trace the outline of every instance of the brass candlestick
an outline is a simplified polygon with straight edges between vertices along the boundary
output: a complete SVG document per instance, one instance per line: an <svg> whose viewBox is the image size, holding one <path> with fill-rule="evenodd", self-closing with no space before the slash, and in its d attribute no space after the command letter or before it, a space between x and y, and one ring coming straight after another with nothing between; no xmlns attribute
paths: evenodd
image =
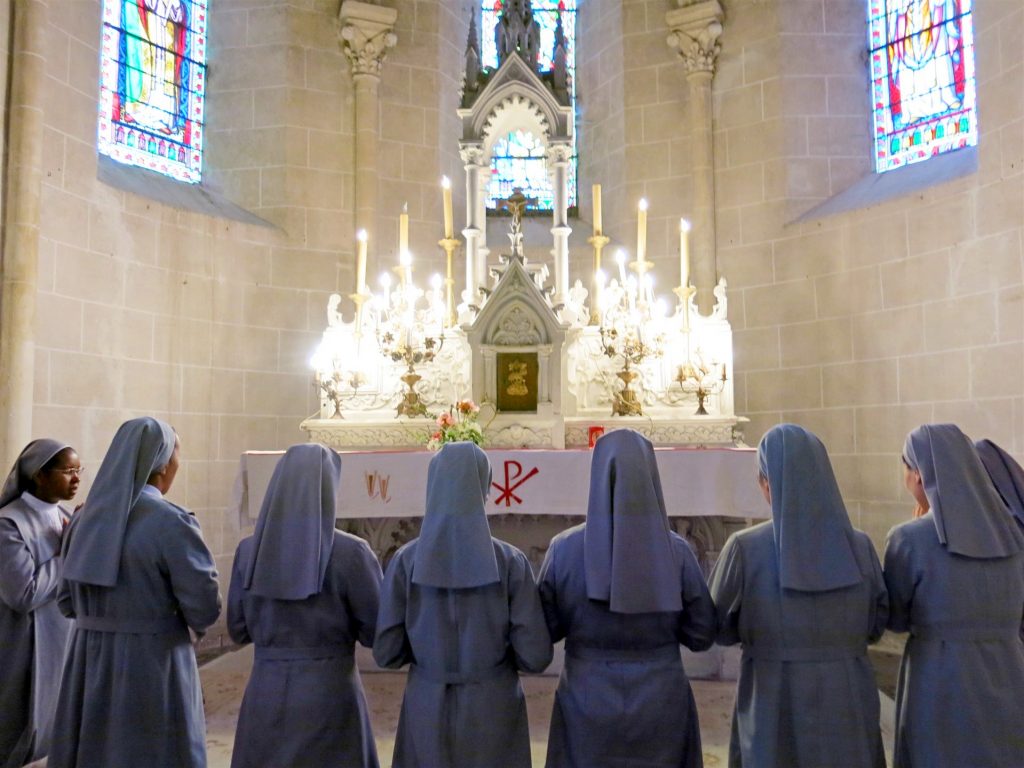
<svg viewBox="0 0 1024 768"><path fill-rule="evenodd" d="M597 275L601 268L601 259L603 248L610 244L610 238L599 231L595 232L587 241L594 249L590 316L589 325L599 325L601 321L599 305L601 287Z"/></svg>
<svg viewBox="0 0 1024 768"><path fill-rule="evenodd" d="M690 284L685 286L679 286L673 289L673 291L680 301L683 309L683 330L687 332L690 330L689 307L689 300L696 292L696 288Z"/></svg>
<svg viewBox="0 0 1024 768"><path fill-rule="evenodd" d="M446 289L446 304L445 327L452 327L456 324L454 295L453 255L460 243L459 239L445 237L438 241L438 245L445 251L446 257L446 277L445 281Z"/></svg>
<svg viewBox="0 0 1024 768"><path fill-rule="evenodd" d="M361 336L362 326L362 321L363 311L362 313L363 304L371 298L367 293L356 293L348 295L355 305L355 334L357 338Z"/></svg>

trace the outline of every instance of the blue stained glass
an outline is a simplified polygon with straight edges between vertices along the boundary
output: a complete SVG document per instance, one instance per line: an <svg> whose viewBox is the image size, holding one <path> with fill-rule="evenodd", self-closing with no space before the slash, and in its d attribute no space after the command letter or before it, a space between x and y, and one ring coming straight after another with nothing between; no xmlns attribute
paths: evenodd
<svg viewBox="0 0 1024 768"><path fill-rule="evenodd" d="M207 0L103 0L103 19L101 57L100 109L98 119L98 150L117 161L151 170L181 181L196 183L201 180L206 69Z"/></svg>
<svg viewBox="0 0 1024 768"><path fill-rule="evenodd" d="M490 185L488 191L487 208L494 210L498 200L506 199L516 187L522 188L527 197L536 197L539 202L534 206L528 206L528 210L551 210L553 206L553 192L544 159L543 145L535 136L516 130L495 144L492 152ZM577 0L534 0L531 4L534 18L540 26L540 52L538 66L541 71L549 71L552 67L555 33L559 12L561 16L566 52L570 95L575 102L576 26ZM492 70L499 65L494 30L503 9L503 0L483 0L481 7L481 65ZM569 165L568 180L568 207L577 206L577 159L575 151Z"/></svg>
<svg viewBox="0 0 1024 768"><path fill-rule="evenodd" d="M868 22L875 142L875 163L877 172L884 172L946 152L977 144L978 136L972 17L972 0L869 0Z"/></svg>

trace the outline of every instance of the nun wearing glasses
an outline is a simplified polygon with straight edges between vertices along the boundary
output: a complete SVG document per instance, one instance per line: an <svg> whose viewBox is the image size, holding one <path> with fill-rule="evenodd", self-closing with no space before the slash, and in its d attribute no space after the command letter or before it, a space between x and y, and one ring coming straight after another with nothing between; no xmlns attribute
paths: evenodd
<svg viewBox="0 0 1024 768"><path fill-rule="evenodd" d="M446 444L429 464L425 515L420 537L399 549L386 570L373 654L378 664L392 669L411 663L396 736L393 764L395 768L530 768L531 754L525 701L518 672L541 672L551 661L552 649L530 564L522 551L491 536L484 505L492 475L486 454L470 441Z"/></svg>
<svg viewBox="0 0 1024 768"><path fill-rule="evenodd" d="M900 668L896 698L896 727L894 757L895 768L983 766L990 768L1020 766L1024 760L1024 643L1020 642L1024 609L1024 534L997 491L970 439L954 424L928 424L909 433L903 449L904 485L926 514L891 529L886 545L884 567L891 603L889 630L909 633Z"/></svg>
<svg viewBox="0 0 1024 768"><path fill-rule="evenodd" d="M78 490L82 469L77 453L67 444L51 439L39 439L28 444L18 457L0 492L0 767L15 768L44 757L48 753L53 713L60 681L61 666L70 623L60 612L56 602L62 567L60 543L71 512L60 503L71 501Z"/></svg>
<svg viewBox="0 0 1024 768"><path fill-rule="evenodd" d="M199 677L189 629L200 635L219 617L220 601L215 563L193 515L165 498L175 480L180 460L180 441L171 426L147 416L123 423L112 440L83 508L75 516L64 537L64 572L57 602L64 614L75 619L65 660L49 758L49 768L144 766L148 768L206 768L205 722Z"/></svg>
<svg viewBox="0 0 1024 768"><path fill-rule="evenodd" d="M365 541L335 529L336 496L341 472L341 457L334 451L316 443L291 446L274 469L253 535L240 542L235 555L227 607L229 632L235 643L255 645L253 669L241 704L232 757L231 768L302 768L306 766L344 766L348 768L377 768L378 760L361 679L354 662L354 643L373 646L382 574L376 557Z"/></svg>
<svg viewBox="0 0 1024 768"><path fill-rule="evenodd" d="M795 424L780 424L767 431L758 447L759 483L771 510L772 520L737 533L728 539L709 582L718 613L718 644L743 644L729 753L730 767L785 766L792 768L884 768L885 758L879 723L880 701L866 647L882 636L888 615L888 597L879 561L868 535L852 528L824 445L814 434Z"/></svg>

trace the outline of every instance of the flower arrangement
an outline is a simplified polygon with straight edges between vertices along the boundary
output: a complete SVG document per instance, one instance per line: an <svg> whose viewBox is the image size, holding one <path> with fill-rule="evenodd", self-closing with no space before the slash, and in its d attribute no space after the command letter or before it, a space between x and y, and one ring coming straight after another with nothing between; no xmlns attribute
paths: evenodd
<svg viewBox="0 0 1024 768"><path fill-rule="evenodd" d="M427 443L427 448L434 451L439 450L446 443L465 441L469 441L481 446L484 441L483 431L478 419L479 407L471 400L460 400L436 418L437 429L430 437Z"/></svg>

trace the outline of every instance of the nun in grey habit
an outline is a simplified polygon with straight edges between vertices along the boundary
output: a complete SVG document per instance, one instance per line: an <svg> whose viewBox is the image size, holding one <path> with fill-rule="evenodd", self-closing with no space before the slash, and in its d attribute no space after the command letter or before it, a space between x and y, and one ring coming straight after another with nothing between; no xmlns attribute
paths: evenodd
<svg viewBox="0 0 1024 768"><path fill-rule="evenodd" d="M1003 449L992 441L987 439L975 442L975 448L986 471L1007 508L1023 531L1024 529L1024 468L1018 463Z"/></svg>
<svg viewBox="0 0 1024 768"><path fill-rule="evenodd" d="M816 436L795 424L780 424L767 431L758 448L760 482L771 507L773 519L730 536L712 573L710 584L717 611L719 645L743 644L729 755L730 766L774 766L826 768L880 767L886 765L879 725L879 698L866 648L883 634L888 614L888 597L877 556L869 537L851 526L825 447Z"/></svg>
<svg viewBox="0 0 1024 768"><path fill-rule="evenodd" d="M70 513L57 502L71 500L78 488L80 467L76 452L65 444L51 439L34 440L21 452L0 492L0 767L13 768L44 757L48 752L53 713L59 687L62 662L70 623L59 611L56 601L61 572L60 543Z"/></svg>
<svg viewBox="0 0 1024 768"><path fill-rule="evenodd" d="M530 565L522 551L491 536L483 505L490 485L490 467L486 454L471 442L446 444L429 464L425 512L421 535L398 550L386 571L373 653L378 664L392 669L411 662L396 738L393 765L397 768L529 768L531 763L527 713L518 671L540 672L551 662L552 650Z"/></svg>
<svg viewBox="0 0 1024 768"><path fill-rule="evenodd" d="M697 710L690 685L681 661L680 644L698 652L708 648L714 639L714 608L696 558L686 540L670 531L652 444L637 432L621 428L598 439L593 453L586 523L559 534L551 542L540 573L540 593L552 640L565 639L565 664L554 698L546 765L555 767L598 768L602 766L699 766L703 765Z"/></svg>
<svg viewBox="0 0 1024 768"><path fill-rule="evenodd" d="M336 499L342 460L336 452L316 443L292 446L278 462L265 495L254 535L241 541L235 555L227 608L229 633L237 644L255 643L254 665L240 708L231 768L300 768L306 766L344 766L348 768L377 768L378 760L363 689L353 656L355 641L371 647L374 637L382 574L377 559L365 541L335 529Z"/></svg>
<svg viewBox="0 0 1024 768"><path fill-rule="evenodd" d="M910 633L901 664L897 690L894 765L898 768L1018 767L1024 764L1024 645L1020 638L1024 608L1024 534L1009 515L968 438L953 424L922 425L909 434L903 451L907 487L927 514L890 530L885 552L885 575L891 602L889 630Z"/></svg>
<svg viewBox="0 0 1024 768"><path fill-rule="evenodd" d="M172 427L148 416L123 423L115 435L82 510L76 514L65 535L63 579L57 601L65 615L75 619L64 666L49 763L50 768L104 768L142 766L149 768L200 768L206 765L205 724L200 685L189 629L201 634L217 619L220 609L216 567L193 515L164 499L179 467L179 445Z"/></svg>

